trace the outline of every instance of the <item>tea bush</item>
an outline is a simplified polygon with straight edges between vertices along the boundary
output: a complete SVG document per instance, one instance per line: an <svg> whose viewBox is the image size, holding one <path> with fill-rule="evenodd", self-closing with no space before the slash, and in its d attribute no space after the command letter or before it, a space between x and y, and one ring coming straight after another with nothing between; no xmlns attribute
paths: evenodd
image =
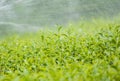
<svg viewBox="0 0 120 81"><path fill-rule="evenodd" d="M96 27L92 32L83 31L79 28L75 28L71 26L70 28L65 28L59 27L57 33L56 31L48 30L44 31L44 30L39 31L37 34L32 34L28 36L15 36L1 40L0 43L0 80L3 81L120 81L120 25L107 25L107 27L102 27L100 30L96 31Z"/></svg>

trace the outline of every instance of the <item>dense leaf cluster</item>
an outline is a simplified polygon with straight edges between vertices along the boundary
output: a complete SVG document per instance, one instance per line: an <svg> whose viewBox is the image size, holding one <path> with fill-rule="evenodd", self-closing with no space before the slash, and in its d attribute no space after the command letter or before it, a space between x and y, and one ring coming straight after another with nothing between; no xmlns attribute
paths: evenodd
<svg viewBox="0 0 120 81"><path fill-rule="evenodd" d="M82 33L75 31L77 30L72 30L69 28L63 31L62 32L61 28L62 27L58 28L58 32L47 31L40 31L39 34L34 34L37 36L21 37L13 37L0 41L0 80L3 81L11 81L9 80L18 81L119 81L120 79L120 30L120 26L115 26L115 25L108 28L104 28L102 29L98 32L93 34Z"/></svg>

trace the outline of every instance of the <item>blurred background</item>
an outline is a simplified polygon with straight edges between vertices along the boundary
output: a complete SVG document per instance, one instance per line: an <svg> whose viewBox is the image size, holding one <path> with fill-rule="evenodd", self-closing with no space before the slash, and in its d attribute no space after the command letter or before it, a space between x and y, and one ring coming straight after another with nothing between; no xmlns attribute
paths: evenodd
<svg viewBox="0 0 120 81"><path fill-rule="evenodd" d="M0 36L8 35L9 34L14 31L15 32L31 32L36 31L40 28L49 27L54 27L56 24L61 25L65 25L71 22L77 22L83 20L90 20L94 18L112 18L119 15L120 11L120 0L0 0Z"/></svg>

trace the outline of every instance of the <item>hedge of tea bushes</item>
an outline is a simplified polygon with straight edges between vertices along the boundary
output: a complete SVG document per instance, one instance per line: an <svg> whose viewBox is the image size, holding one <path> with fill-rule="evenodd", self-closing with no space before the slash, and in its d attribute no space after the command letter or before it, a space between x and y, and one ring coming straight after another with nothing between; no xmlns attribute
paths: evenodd
<svg viewBox="0 0 120 81"><path fill-rule="evenodd" d="M95 33L94 34L95 29L92 33L82 32L81 33L78 29L72 28L66 28L66 29L59 27L57 32L49 31L50 30L44 31L41 30L39 33L33 35L25 36L15 36L4 39L0 41L0 81L119 81L120 79L120 25L113 25L105 28L104 27Z"/></svg>

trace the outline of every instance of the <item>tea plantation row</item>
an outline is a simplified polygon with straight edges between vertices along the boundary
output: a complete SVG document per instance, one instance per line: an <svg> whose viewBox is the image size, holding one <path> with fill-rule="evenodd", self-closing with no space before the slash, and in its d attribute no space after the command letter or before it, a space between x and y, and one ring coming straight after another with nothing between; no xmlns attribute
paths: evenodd
<svg viewBox="0 0 120 81"><path fill-rule="evenodd" d="M57 32L56 32L49 30L45 31L41 30L36 34L32 34L28 36L15 36L1 40L0 41L0 81L120 81L120 25L113 25L109 26L109 25L105 28L103 27L102 29L96 32L95 31L97 30L95 30L91 32L83 32L78 27L77 29L70 27L72 28L66 28L66 29L59 27Z"/></svg>

